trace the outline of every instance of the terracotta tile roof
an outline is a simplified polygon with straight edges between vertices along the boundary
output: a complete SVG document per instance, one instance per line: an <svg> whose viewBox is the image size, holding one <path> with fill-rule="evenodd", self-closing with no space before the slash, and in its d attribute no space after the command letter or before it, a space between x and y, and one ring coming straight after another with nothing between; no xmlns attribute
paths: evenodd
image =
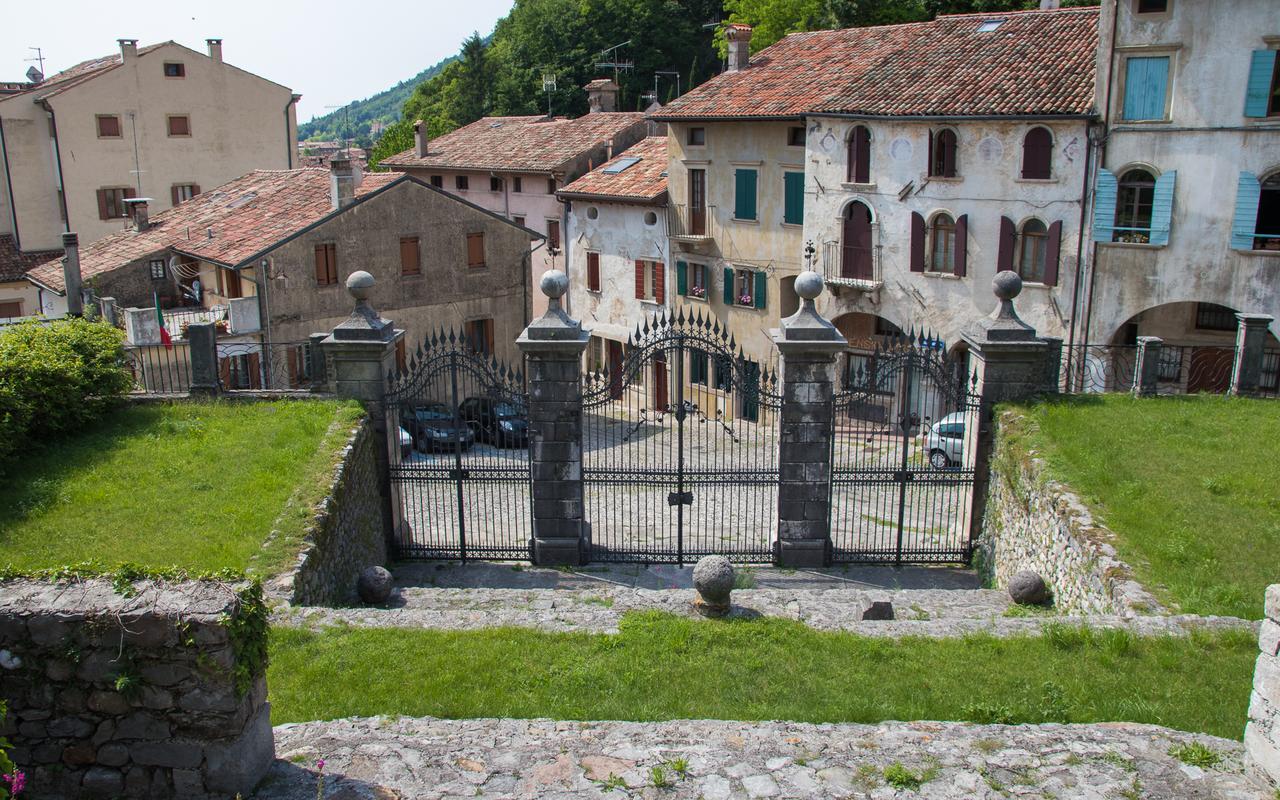
<svg viewBox="0 0 1280 800"><path fill-rule="evenodd" d="M604 164L562 188L557 194L566 197L587 197L614 198L652 202L660 200L667 190L667 171L668 161L667 138L663 136L647 137ZM606 171L630 159L640 159L620 172L613 173Z"/></svg>
<svg viewBox="0 0 1280 800"><path fill-rule="evenodd" d="M257 170L151 217L151 225L146 231L122 230L80 248L81 270L85 279L114 270L149 255L173 251L233 267L332 213L329 170L305 168L293 170ZM32 269L26 276L40 285L60 292L64 290L60 257ZM406 177L395 173L366 173L355 195L362 196Z"/></svg>
<svg viewBox="0 0 1280 800"><path fill-rule="evenodd" d="M0 282L10 282L22 280L27 271L51 259L61 259L63 250L50 250L32 251L24 253L18 250L12 235L0 235Z"/></svg>
<svg viewBox="0 0 1280 800"><path fill-rule="evenodd" d="M427 157L418 158L412 148L382 161L380 165L396 169L411 167L434 167L449 169L491 170L509 172L552 172L594 146L609 140L645 119L644 112L610 112L590 114L573 119L556 118L549 121L543 116L486 117L429 142Z"/></svg>
<svg viewBox="0 0 1280 800"><path fill-rule="evenodd" d="M122 62L121 54L117 53L113 55L83 61L67 69L48 77L38 85L26 84L26 89L22 94L30 94L36 100L47 98L80 84L106 71L119 66ZM142 56L162 46L173 43L172 40L138 48L138 55Z"/></svg>
<svg viewBox="0 0 1280 800"><path fill-rule="evenodd" d="M1098 11L1097 7L942 16L930 22L792 34L755 55L745 70L723 73L651 115L655 119L705 119L747 117L797 117L805 113L822 112L885 116L1001 116L1088 115L1093 107ZM980 25L1001 19L995 31L979 32Z"/></svg>

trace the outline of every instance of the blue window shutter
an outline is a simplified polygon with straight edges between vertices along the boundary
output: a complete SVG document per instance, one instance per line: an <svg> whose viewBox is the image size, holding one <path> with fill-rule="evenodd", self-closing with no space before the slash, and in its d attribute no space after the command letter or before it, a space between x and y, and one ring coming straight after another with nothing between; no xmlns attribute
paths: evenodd
<svg viewBox="0 0 1280 800"><path fill-rule="evenodd" d="M742 220L756 220L756 201L757 171L753 169L738 169L735 173L735 218Z"/></svg>
<svg viewBox="0 0 1280 800"><path fill-rule="evenodd" d="M1149 241L1152 245L1168 245L1170 231L1176 176L1176 171L1168 171L1157 178L1154 189L1152 215L1152 228Z"/></svg>
<svg viewBox="0 0 1280 800"><path fill-rule="evenodd" d="M1232 225L1231 248L1241 250L1253 250L1260 197L1260 183L1256 175L1242 170L1239 174L1236 202Z"/></svg>
<svg viewBox="0 0 1280 800"><path fill-rule="evenodd" d="M1131 57L1126 60L1125 93L1122 120L1156 120L1165 118L1165 105L1170 59L1167 55L1157 57Z"/></svg>
<svg viewBox="0 0 1280 800"><path fill-rule="evenodd" d="M1115 175L1105 168L1100 168L1096 179L1094 206L1093 231L1092 239L1096 242L1111 242L1113 238L1117 200L1118 184Z"/></svg>
<svg viewBox="0 0 1280 800"><path fill-rule="evenodd" d="M804 186L804 173L796 172L786 172L784 176L784 222L790 224L803 224Z"/></svg>
<svg viewBox="0 0 1280 800"><path fill-rule="evenodd" d="M723 272L724 279L723 296L724 302L726 306L733 306L736 302L734 272L731 267L724 267Z"/></svg>
<svg viewBox="0 0 1280 800"><path fill-rule="evenodd" d="M1246 90L1244 116L1249 117L1266 117L1268 113L1269 94L1277 56L1277 50L1254 50L1252 54Z"/></svg>
<svg viewBox="0 0 1280 800"><path fill-rule="evenodd" d="M756 309L763 309L767 307L767 276L765 272L755 272L754 283L755 281L755 290L754 305Z"/></svg>

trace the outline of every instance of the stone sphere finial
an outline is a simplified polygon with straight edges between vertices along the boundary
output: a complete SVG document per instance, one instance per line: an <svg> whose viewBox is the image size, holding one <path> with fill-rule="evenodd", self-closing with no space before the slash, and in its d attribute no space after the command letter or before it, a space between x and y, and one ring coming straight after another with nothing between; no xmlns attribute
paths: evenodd
<svg viewBox="0 0 1280 800"><path fill-rule="evenodd" d="M734 569L730 561L724 556L714 555L701 558L697 563L693 571L693 583L697 594L694 603L695 608L700 615L712 617L722 617L729 613L731 606L731 593L735 582Z"/></svg>
<svg viewBox="0 0 1280 800"><path fill-rule="evenodd" d="M367 271L360 270L352 273L346 281L346 286L349 292L357 301L362 302L367 300L375 283L374 277Z"/></svg>
<svg viewBox="0 0 1280 800"><path fill-rule="evenodd" d="M992 284L993 292L999 300L1012 300L1019 295L1023 287L1023 282L1021 278L1016 272L1009 270L998 271L993 279Z"/></svg>
<svg viewBox="0 0 1280 800"><path fill-rule="evenodd" d="M540 280L540 289L546 296L553 299L557 299L561 297L567 292L569 285L568 278L564 271L552 269L546 272Z"/></svg>
<svg viewBox="0 0 1280 800"><path fill-rule="evenodd" d="M796 278L794 288L798 296L805 300L814 300L823 292L824 285L823 277L815 271L802 271Z"/></svg>

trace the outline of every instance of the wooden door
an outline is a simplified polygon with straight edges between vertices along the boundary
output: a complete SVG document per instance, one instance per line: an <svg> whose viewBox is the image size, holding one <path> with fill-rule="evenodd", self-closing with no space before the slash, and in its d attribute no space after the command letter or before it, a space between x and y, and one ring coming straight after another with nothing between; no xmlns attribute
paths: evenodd
<svg viewBox="0 0 1280 800"><path fill-rule="evenodd" d="M1204 392L1221 394L1226 392L1229 387L1233 363L1234 352L1233 348L1207 347L1192 347L1187 389L1188 393Z"/></svg>
<svg viewBox="0 0 1280 800"><path fill-rule="evenodd" d="M666 411L669 407L668 374L666 356L664 352L660 352L655 355L653 363L654 377L654 409L660 411Z"/></svg>
<svg viewBox="0 0 1280 800"><path fill-rule="evenodd" d="M864 204L856 202L850 205L843 224L843 233L844 241L841 271L842 278L860 280L873 280L872 257L872 234L870 209Z"/></svg>
<svg viewBox="0 0 1280 800"><path fill-rule="evenodd" d="M706 235L706 193L705 170L699 169L692 169L688 171L689 179L689 234L694 235Z"/></svg>

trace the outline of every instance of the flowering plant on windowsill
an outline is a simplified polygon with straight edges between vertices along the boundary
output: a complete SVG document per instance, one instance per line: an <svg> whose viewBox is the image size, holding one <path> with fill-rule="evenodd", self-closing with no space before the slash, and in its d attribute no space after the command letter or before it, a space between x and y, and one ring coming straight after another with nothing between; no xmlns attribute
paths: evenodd
<svg viewBox="0 0 1280 800"><path fill-rule="evenodd" d="M705 299L706 291L704 287L697 286L693 286L690 290L690 295L696 298Z"/></svg>
<svg viewBox="0 0 1280 800"><path fill-rule="evenodd" d="M747 294L742 294L738 299L739 304L745 306L749 306L753 305L751 296Z"/></svg>

